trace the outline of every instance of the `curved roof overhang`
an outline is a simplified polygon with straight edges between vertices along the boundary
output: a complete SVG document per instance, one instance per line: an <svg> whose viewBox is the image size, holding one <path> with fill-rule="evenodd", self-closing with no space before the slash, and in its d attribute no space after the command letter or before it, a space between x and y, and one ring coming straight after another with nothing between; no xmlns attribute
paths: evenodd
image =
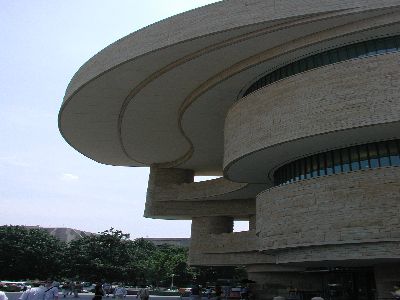
<svg viewBox="0 0 400 300"><path fill-rule="evenodd" d="M152 25L127 36L102 50L79 69L68 86L59 115L59 131L70 145L86 156L101 163L125 166L144 166L153 165L193 169L198 174L221 175L223 162L223 131L226 112L251 81L267 69L276 67L314 51L348 43L357 39L361 40L398 30L400 4L399 0L333 1L306 1L300 5L299 1L286 0L275 3L268 1L231 1L220 2L178 15Z"/></svg>

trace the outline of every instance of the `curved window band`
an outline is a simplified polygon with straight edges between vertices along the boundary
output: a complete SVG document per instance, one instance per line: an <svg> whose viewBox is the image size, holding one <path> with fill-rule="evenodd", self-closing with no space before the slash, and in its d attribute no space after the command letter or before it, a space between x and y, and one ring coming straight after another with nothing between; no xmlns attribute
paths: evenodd
<svg viewBox="0 0 400 300"><path fill-rule="evenodd" d="M400 166L400 139L387 141L364 144L317 154L294 161L279 168L274 174L274 182L275 186L310 178L358 170L389 166Z"/></svg>
<svg viewBox="0 0 400 300"><path fill-rule="evenodd" d="M400 35L388 37L371 40L345 46L320 53L301 59L278 69L260 78L249 87L242 96L243 97L265 86L282 79L302 72L323 66L351 59L364 57L387 53L391 52L400 51Z"/></svg>

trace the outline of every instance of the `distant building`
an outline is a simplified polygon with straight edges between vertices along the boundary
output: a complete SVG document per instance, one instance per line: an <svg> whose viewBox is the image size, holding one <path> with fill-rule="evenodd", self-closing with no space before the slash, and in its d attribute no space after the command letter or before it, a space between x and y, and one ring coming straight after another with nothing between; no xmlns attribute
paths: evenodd
<svg viewBox="0 0 400 300"><path fill-rule="evenodd" d="M46 231L51 235L55 237L64 242L68 242L88 236L95 234L93 233L87 232L75 229L69 228L59 228L57 227L53 228L49 228L37 226L23 226L29 229L41 229Z"/></svg>
<svg viewBox="0 0 400 300"><path fill-rule="evenodd" d="M70 228L62 228L54 227L56 228L51 228L36 226L22 226L29 229L41 229L47 231L51 235L55 237L64 242L68 242L88 236L96 234L97 233L93 233L84 231ZM184 247L189 247L190 242L190 238L142 238L145 240L152 243L157 246L164 245L168 245Z"/></svg>
<svg viewBox="0 0 400 300"><path fill-rule="evenodd" d="M164 245L168 245L184 247L189 247L190 242L190 238L143 238L143 239L152 243L157 246Z"/></svg>
<svg viewBox="0 0 400 300"><path fill-rule="evenodd" d="M68 86L59 115L59 129L68 143L82 154L100 163L117 166L150 166L145 217L192 221L189 260L190 265L245 266L258 299L270 299L291 289L302 293L303 299L309 299L314 295L323 294L325 299L359 300L390 299L390 292L400 279L400 0L226 0L183 13L146 27L119 40L99 52L79 69ZM249 221L249 231L232 232L235 219ZM203 175L222 176L214 180L194 183L194 177Z"/></svg>

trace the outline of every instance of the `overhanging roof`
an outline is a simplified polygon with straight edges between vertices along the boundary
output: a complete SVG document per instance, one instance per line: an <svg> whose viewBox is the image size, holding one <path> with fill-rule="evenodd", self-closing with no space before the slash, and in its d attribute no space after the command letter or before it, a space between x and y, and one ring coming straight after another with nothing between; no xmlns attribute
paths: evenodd
<svg viewBox="0 0 400 300"><path fill-rule="evenodd" d="M327 48L356 39L362 39L381 34L380 29L388 24L371 24L369 30L362 28L342 37L333 34L322 43L316 43L289 50L292 41L306 38L327 31L396 11L400 4L399 0L331 1L326 0L298 1L285 0L279 1L231 0L216 3L169 18L131 34L102 50L80 68L68 85L59 116L60 132L69 144L83 154L96 161L106 164L128 166L144 166L156 164L166 167L176 167L192 169L198 174L221 174L223 161L223 129L226 112L241 93L243 88L264 71L323 47Z"/></svg>

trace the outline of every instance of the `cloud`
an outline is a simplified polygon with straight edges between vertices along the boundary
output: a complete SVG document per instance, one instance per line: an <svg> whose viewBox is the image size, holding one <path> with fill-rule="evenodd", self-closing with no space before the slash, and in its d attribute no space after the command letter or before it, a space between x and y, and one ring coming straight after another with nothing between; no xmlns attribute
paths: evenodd
<svg viewBox="0 0 400 300"><path fill-rule="evenodd" d="M62 174L61 180L66 181L74 181L79 179L79 176L73 174L67 173L63 173L65 174Z"/></svg>

